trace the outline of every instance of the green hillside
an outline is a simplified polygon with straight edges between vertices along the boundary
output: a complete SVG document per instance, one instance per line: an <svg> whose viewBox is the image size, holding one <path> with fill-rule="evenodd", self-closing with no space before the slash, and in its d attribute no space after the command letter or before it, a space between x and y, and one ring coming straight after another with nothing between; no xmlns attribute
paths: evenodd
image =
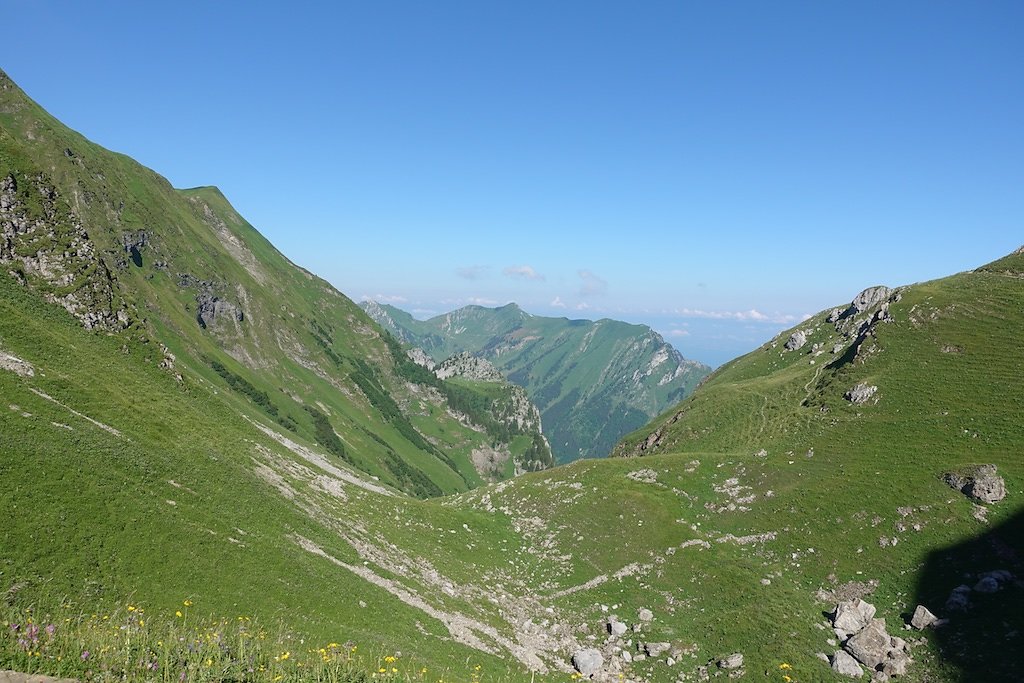
<svg viewBox="0 0 1024 683"><path fill-rule="evenodd" d="M717 371L700 389L615 448L622 457L584 460L484 486L471 451L500 442L488 420L511 414L497 384L429 375L350 301L276 252L210 188L179 192L131 160L95 147L50 118L3 77L0 87L0 443L0 668L107 681L564 681L573 678L572 655L595 649L601 658L595 681L767 680L782 683L843 680L819 656L840 649L826 614L842 599L862 596L911 651L903 681L1014 681L1020 679L1024 508L1022 312L1024 257L1018 253L973 272L894 290L873 290L834 311L825 311ZM992 464L1005 482L1005 499L980 504L946 482ZM918 603L951 622L934 630L903 629ZM963 583L970 608L960 612L945 603Z"/></svg>
<svg viewBox="0 0 1024 683"><path fill-rule="evenodd" d="M372 318L402 341L422 349L438 361L463 351L491 360L513 383L523 387L541 410L544 428L559 463L586 457L604 457L624 435L646 423L665 409L690 394L711 368L685 358L649 327L604 319L597 322L530 315L513 303L499 308L469 306L422 322L394 307L365 301L362 305Z"/></svg>
<svg viewBox="0 0 1024 683"><path fill-rule="evenodd" d="M515 436L534 437L514 429L499 439L464 424L448 404L446 394L473 392L465 387L438 392L439 383L411 363L403 351L354 304L327 283L289 262L233 209L216 187L173 190L166 180L128 158L93 145L46 114L0 72L0 179L8 236L0 252L0 260L15 278L76 315L88 327L122 334L126 344L139 345L150 360L228 391L237 408L253 409L306 443L318 443L335 457L395 487L418 496L440 495L477 486L482 480L470 461L473 450L486 445L510 454Z"/></svg>

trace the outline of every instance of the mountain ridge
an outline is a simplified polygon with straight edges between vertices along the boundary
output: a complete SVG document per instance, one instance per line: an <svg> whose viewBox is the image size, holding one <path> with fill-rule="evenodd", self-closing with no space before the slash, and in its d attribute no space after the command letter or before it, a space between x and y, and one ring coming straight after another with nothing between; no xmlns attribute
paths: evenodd
<svg viewBox="0 0 1024 683"><path fill-rule="evenodd" d="M650 327L605 318L595 321L535 316L513 303L494 308L471 305L420 322L399 308L366 300L360 304L370 316L404 342L422 349L437 361L463 351L488 359L514 383L525 388L540 410L556 458L562 463L582 457L601 457L607 454L618 439L690 392L711 369L695 361L687 360Z"/></svg>

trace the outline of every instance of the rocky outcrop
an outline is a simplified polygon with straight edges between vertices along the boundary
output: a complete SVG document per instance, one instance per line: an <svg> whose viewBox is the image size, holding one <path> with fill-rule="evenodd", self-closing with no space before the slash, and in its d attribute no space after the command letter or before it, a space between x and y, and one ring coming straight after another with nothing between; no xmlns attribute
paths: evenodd
<svg viewBox="0 0 1024 683"><path fill-rule="evenodd" d="M832 622L836 635L842 642L843 650L836 653L831 660L832 669L840 674L856 678L861 677L860 664L876 674L878 678L904 675L912 661L909 655L910 649L907 642L887 633L885 619L873 618L877 611L873 605L858 598L838 603L832 614Z"/></svg>
<svg viewBox="0 0 1024 683"><path fill-rule="evenodd" d="M436 365L432 358L424 351L420 348L416 347L407 350L406 353L410 360L415 363L430 370L434 370Z"/></svg>
<svg viewBox="0 0 1024 683"><path fill-rule="evenodd" d="M982 503L991 504L1002 500L1006 495L1005 481L997 474L997 467L991 463L956 472L947 472L943 478L948 485L972 499Z"/></svg>
<svg viewBox="0 0 1024 683"><path fill-rule="evenodd" d="M787 350L797 350L803 347L807 341L807 333L803 330L794 331L786 342L783 347Z"/></svg>
<svg viewBox="0 0 1024 683"><path fill-rule="evenodd" d="M435 374L441 379L446 379L457 376L478 381L500 382L506 380L500 371L488 360L474 356L466 352L460 352L441 362L434 370Z"/></svg>
<svg viewBox="0 0 1024 683"><path fill-rule="evenodd" d="M878 387L873 385L869 385L865 383L859 383L844 394L844 397L853 404L863 404L876 395Z"/></svg>
<svg viewBox="0 0 1024 683"><path fill-rule="evenodd" d="M717 661L717 666L720 668L726 670L733 670L741 668L744 662L744 656L740 653L734 653Z"/></svg>
<svg viewBox="0 0 1024 683"><path fill-rule="evenodd" d="M88 329L115 331L127 328L135 319L118 293L114 277L77 215L43 174L16 176L12 173L0 179L0 264L21 283L38 291L48 301L59 304L75 317Z"/></svg>
<svg viewBox="0 0 1024 683"><path fill-rule="evenodd" d="M849 306L848 313L851 315L862 313L881 303L887 299L896 291L888 287L879 285L867 288L856 295Z"/></svg>

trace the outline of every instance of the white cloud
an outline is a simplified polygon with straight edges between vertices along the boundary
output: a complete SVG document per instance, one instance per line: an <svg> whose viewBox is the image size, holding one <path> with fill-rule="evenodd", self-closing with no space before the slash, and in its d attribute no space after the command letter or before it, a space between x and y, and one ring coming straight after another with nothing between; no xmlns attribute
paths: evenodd
<svg viewBox="0 0 1024 683"><path fill-rule="evenodd" d="M503 269L502 273L509 278L527 280L542 281L546 280L545 276L537 272L532 266L525 265L509 266Z"/></svg>
<svg viewBox="0 0 1024 683"><path fill-rule="evenodd" d="M801 321L808 318L790 314L777 313L767 314L752 308L744 311L708 311L700 309L680 308L671 312L684 317L701 318L719 320L730 320L780 324L789 324Z"/></svg>
<svg viewBox="0 0 1024 683"><path fill-rule="evenodd" d="M566 304L561 300L560 296L556 296L549 304L552 308L566 308Z"/></svg>
<svg viewBox="0 0 1024 683"><path fill-rule="evenodd" d="M591 306L585 302L581 302L575 306L575 310L582 311L591 309Z"/></svg>
<svg viewBox="0 0 1024 683"><path fill-rule="evenodd" d="M603 279L591 271L584 269L577 272L582 281L579 293L582 296L603 295L607 293L608 283Z"/></svg>
<svg viewBox="0 0 1024 683"><path fill-rule="evenodd" d="M379 303L404 303L408 301L408 298L398 295L388 295L377 293L379 294L373 295L366 294L362 295L362 300L370 300Z"/></svg>
<svg viewBox="0 0 1024 683"><path fill-rule="evenodd" d="M456 268L455 273L461 278L469 280L477 280L485 277L489 268L488 266L472 265L473 266L468 266Z"/></svg>
<svg viewBox="0 0 1024 683"><path fill-rule="evenodd" d="M674 337L683 337L690 336L691 333L687 330L683 329L672 329L667 332L667 336Z"/></svg>
<svg viewBox="0 0 1024 683"><path fill-rule="evenodd" d="M496 306L499 302L495 300L479 297L469 297L465 300L470 304L481 306Z"/></svg>

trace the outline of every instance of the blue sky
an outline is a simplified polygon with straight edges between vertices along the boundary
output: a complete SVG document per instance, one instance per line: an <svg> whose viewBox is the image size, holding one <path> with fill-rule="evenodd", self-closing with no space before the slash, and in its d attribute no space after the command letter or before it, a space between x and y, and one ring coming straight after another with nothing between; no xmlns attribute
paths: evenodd
<svg viewBox="0 0 1024 683"><path fill-rule="evenodd" d="M0 66L52 114L99 143L132 156L182 187L217 184L247 218L291 259L325 277L353 299L373 296L424 316L470 303L501 304L512 301L537 314L616 318L652 324L688 356L716 365L752 348L805 315L848 300L865 285L910 283L973 268L1024 244L1024 39L1024 2L513 2L232 3L1 2L5 26Z"/></svg>

